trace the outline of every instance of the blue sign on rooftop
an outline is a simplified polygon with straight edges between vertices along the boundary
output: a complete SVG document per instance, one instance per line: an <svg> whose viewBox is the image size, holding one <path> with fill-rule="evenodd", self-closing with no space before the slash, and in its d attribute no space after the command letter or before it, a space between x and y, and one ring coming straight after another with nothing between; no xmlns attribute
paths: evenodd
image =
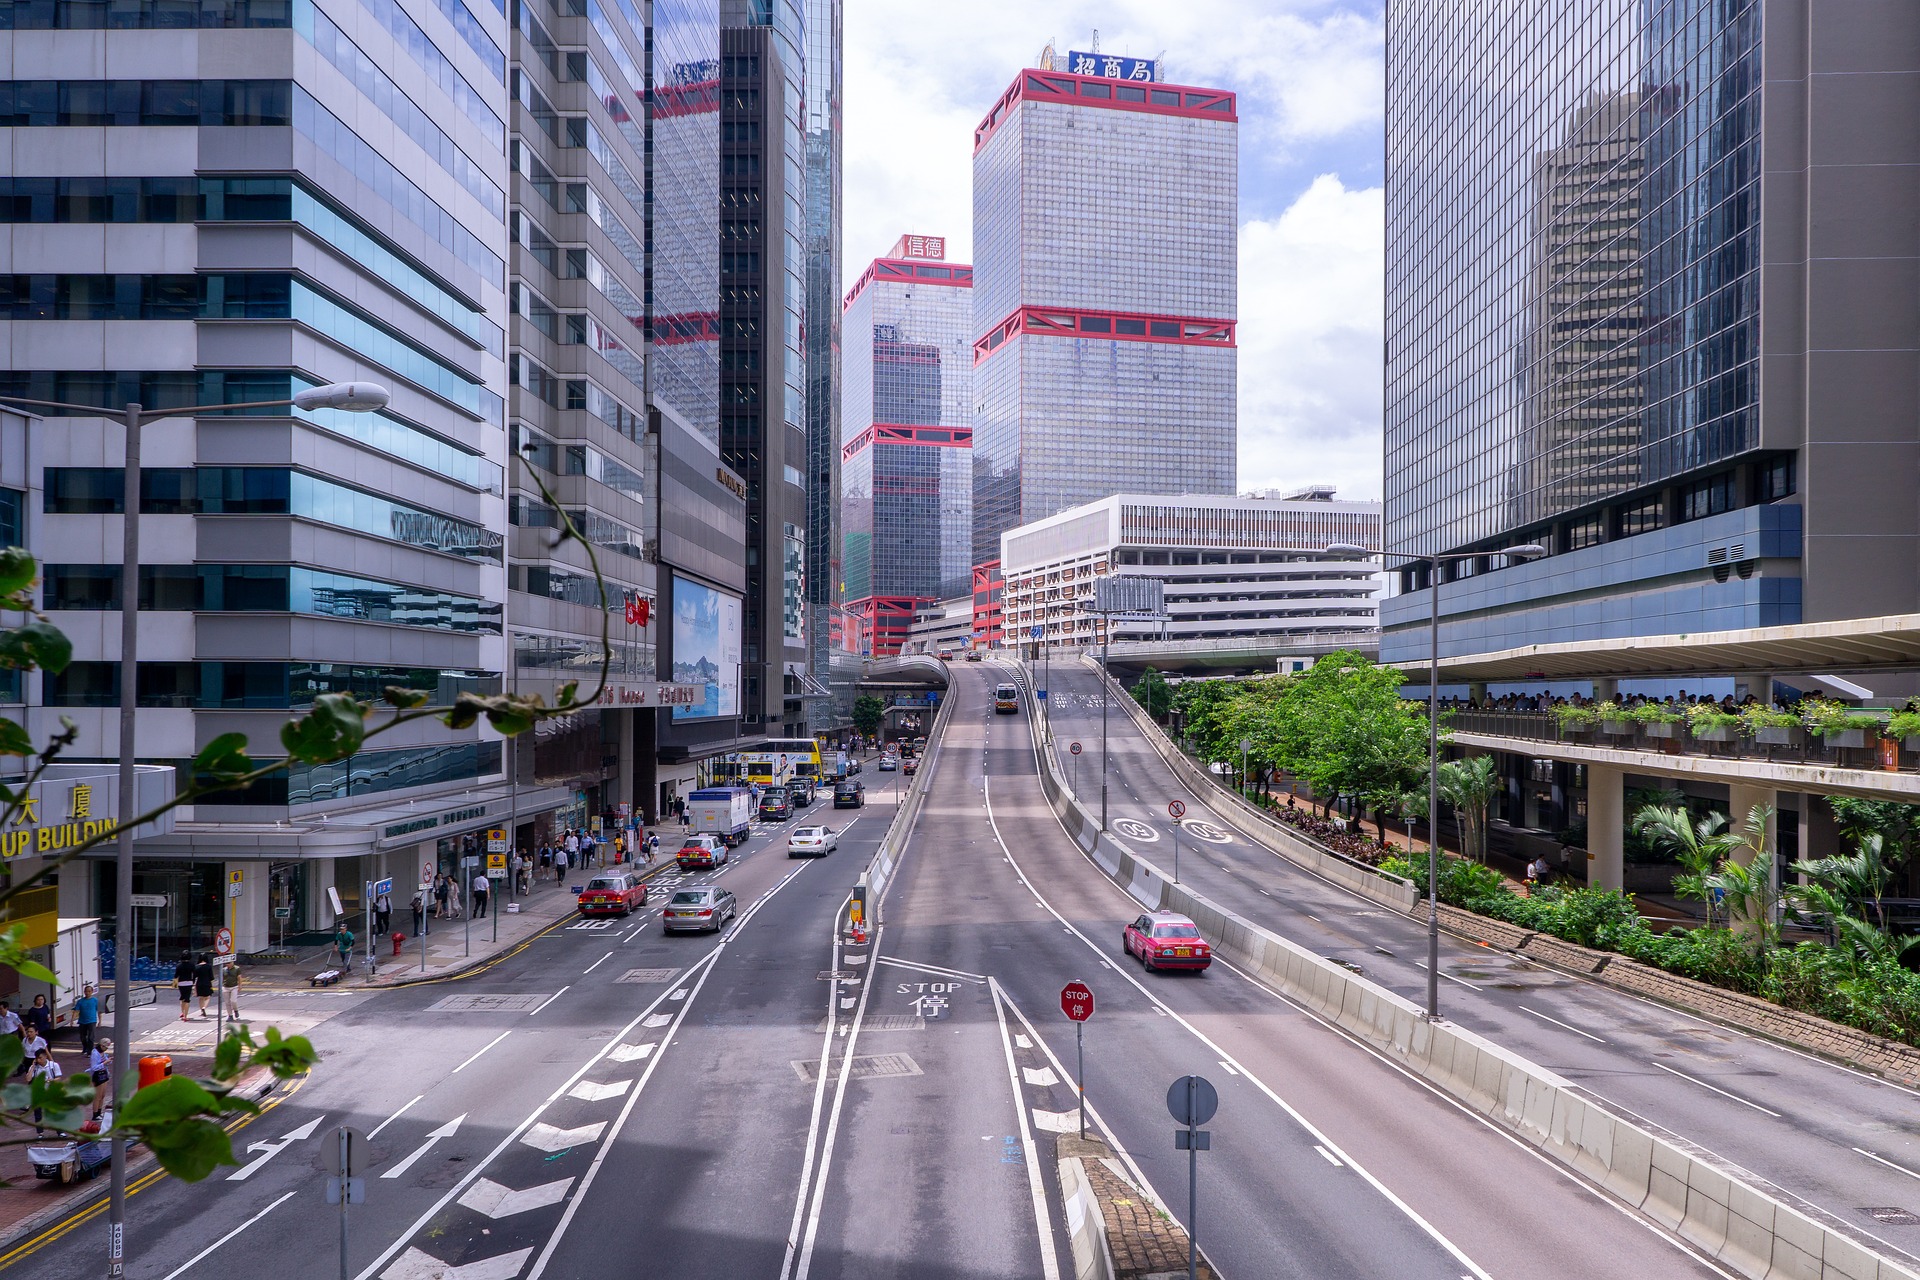
<svg viewBox="0 0 1920 1280"><path fill-rule="evenodd" d="M1068 51L1065 69L1071 74L1147 82L1158 80L1157 62L1152 60L1081 51Z"/></svg>

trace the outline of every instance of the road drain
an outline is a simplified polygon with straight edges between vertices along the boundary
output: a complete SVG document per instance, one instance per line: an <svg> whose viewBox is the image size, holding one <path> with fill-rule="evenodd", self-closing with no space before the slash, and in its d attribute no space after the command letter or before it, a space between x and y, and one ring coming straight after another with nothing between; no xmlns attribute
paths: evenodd
<svg viewBox="0 0 1920 1280"><path fill-rule="evenodd" d="M671 968L657 968L653 969L629 969L615 979L615 983L640 984L662 984L670 981L681 971Z"/></svg>
<svg viewBox="0 0 1920 1280"><path fill-rule="evenodd" d="M1920 1216L1899 1207L1862 1207L1859 1211L1881 1224L1904 1226L1920 1226Z"/></svg>
<svg viewBox="0 0 1920 1280"><path fill-rule="evenodd" d="M868 1014L861 1023L862 1032L892 1032L925 1030L925 1019L918 1015L904 1015L900 1014L878 1015ZM813 1030L815 1034L823 1034L834 1025L826 1019L814 1024Z"/></svg>
<svg viewBox="0 0 1920 1280"><path fill-rule="evenodd" d="M849 1075L854 1080L914 1076L923 1074L915 1061L905 1054L886 1054L882 1055L858 1056L851 1059ZM817 1080L820 1064L818 1060L795 1060L791 1064L803 1083L812 1084Z"/></svg>

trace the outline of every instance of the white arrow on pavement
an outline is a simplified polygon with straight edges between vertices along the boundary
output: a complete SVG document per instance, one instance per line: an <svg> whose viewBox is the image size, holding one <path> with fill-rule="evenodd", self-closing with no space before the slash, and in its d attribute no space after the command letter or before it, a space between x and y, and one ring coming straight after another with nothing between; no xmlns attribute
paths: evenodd
<svg viewBox="0 0 1920 1280"><path fill-rule="evenodd" d="M1059 1082L1050 1067L1036 1068L1022 1068L1026 1083L1041 1087L1049 1087Z"/></svg>
<svg viewBox="0 0 1920 1280"><path fill-rule="evenodd" d="M245 1180L281 1151L295 1142L311 1137L324 1117L316 1117L308 1122L289 1132L277 1141L257 1142L248 1145L247 1152L262 1152L258 1157L229 1175L227 1180Z"/></svg>
<svg viewBox="0 0 1920 1280"><path fill-rule="evenodd" d="M650 1029L661 1027L666 1025L672 1021L672 1015L665 1013L656 1013L645 1018L642 1025Z"/></svg>
<svg viewBox="0 0 1920 1280"><path fill-rule="evenodd" d="M424 1143L391 1169L382 1175L383 1180L400 1177L442 1139L453 1136L465 1117L464 1113L427 1134Z"/></svg>
<svg viewBox="0 0 1920 1280"><path fill-rule="evenodd" d="M597 1141L608 1124L603 1121L572 1129L560 1129L542 1122L531 1126L522 1136L521 1141L539 1150L554 1153L576 1146Z"/></svg>
<svg viewBox="0 0 1920 1280"><path fill-rule="evenodd" d="M381 1273L382 1280L511 1280L518 1275L533 1252L530 1248L458 1265L444 1263L417 1248L410 1247L394 1263Z"/></svg>
<svg viewBox="0 0 1920 1280"><path fill-rule="evenodd" d="M624 1095L631 1086L632 1081L623 1081L604 1083L583 1080L573 1086L568 1096L585 1101L599 1101Z"/></svg>
<svg viewBox="0 0 1920 1280"><path fill-rule="evenodd" d="M612 1061L623 1063L646 1059L656 1046L652 1043L638 1045L623 1044L615 1047L609 1056Z"/></svg>
<svg viewBox="0 0 1920 1280"><path fill-rule="evenodd" d="M568 1178L524 1190L516 1191L482 1177L460 1197L458 1204L496 1220L561 1202L575 1179Z"/></svg>

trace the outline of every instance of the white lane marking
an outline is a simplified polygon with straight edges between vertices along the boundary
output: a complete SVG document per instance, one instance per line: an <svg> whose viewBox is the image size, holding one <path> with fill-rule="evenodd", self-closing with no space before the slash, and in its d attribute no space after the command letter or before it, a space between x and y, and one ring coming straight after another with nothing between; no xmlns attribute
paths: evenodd
<svg viewBox="0 0 1920 1280"><path fill-rule="evenodd" d="M1920 1173L1885 1158L1873 1152L1855 1146L1854 1151L1870 1159L1913 1178L1920 1179Z"/></svg>
<svg viewBox="0 0 1920 1280"><path fill-rule="evenodd" d="M466 1112L427 1134L423 1144L386 1172L381 1175L383 1179L392 1179L400 1177L441 1140L454 1135L462 1122L466 1117Z"/></svg>
<svg viewBox="0 0 1920 1280"><path fill-rule="evenodd" d="M312 1135L324 1117L317 1117L287 1133L277 1141L252 1142L248 1145L247 1152L262 1152L258 1157L229 1175L226 1180L246 1180L287 1147Z"/></svg>
<svg viewBox="0 0 1920 1280"><path fill-rule="evenodd" d="M1231 1063L1223 1059L1219 1061L1219 1065L1230 1074L1238 1076L1242 1073Z"/></svg>
<svg viewBox="0 0 1920 1280"><path fill-rule="evenodd" d="M1016 1034L1015 1041L1016 1046L1022 1049L1031 1049L1034 1043L1025 1036Z"/></svg>
<svg viewBox="0 0 1920 1280"><path fill-rule="evenodd" d="M614 954L611 950L583 971L583 976L590 973Z"/></svg>
<svg viewBox="0 0 1920 1280"><path fill-rule="evenodd" d="M1344 1163L1339 1158L1329 1151L1323 1146L1316 1144L1314 1149L1330 1163L1337 1167L1344 1167Z"/></svg>
<svg viewBox="0 0 1920 1280"><path fill-rule="evenodd" d="M1588 1032L1526 1006L1517 1005L1520 1010L1600 1044L1608 1044L1605 1040Z"/></svg>
<svg viewBox="0 0 1920 1280"><path fill-rule="evenodd" d="M622 943L629 942L642 931L646 927L647 921L643 921L621 939Z"/></svg>
<svg viewBox="0 0 1920 1280"><path fill-rule="evenodd" d="M1457 983L1468 988L1478 990L1482 988L1479 984L1461 979L1442 970L1439 974L1440 977ZM1419 961L1415 965L1424 970L1428 968L1427 962Z"/></svg>
<svg viewBox="0 0 1920 1280"><path fill-rule="evenodd" d="M1059 1280L1060 1270L1050 1212L1041 1175L1038 1153L1028 1121L1028 1112L1023 1103L1015 1059L1000 986L997 981L989 981L989 990L993 995L996 1018L1002 1041L1008 1079L1016 1112L1031 1196L1045 1280ZM1048 1113L1043 1113L1049 1117L1057 1115L1077 1132L1077 1121L1073 1113ZM1041 1124L1042 1112L1036 1109L1033 1113L1034 1123ZM1055 1129L1063 1133L1070 1129Z"/></svg>
<svg viewBox="0 0 1920 1280"><path fill-rule="evenodd" d="M482 1177L460 1197L458 1204L496 1220L557 1203L564 1198L574 1179L568 1178L523 1190L513 1190Z"/></svg>
<svg viewBox="0 0 1920 1280"><path fill-rule="evenodd" d="M983 983L987 980L985 975L927 964L900 960L890 957L876 957L877 964L923 972L945 977L962 978L975 983Z"/></svg>
<svg viewBox="0 0 1920 1280"><path fill-rule="evenodd" d="M1022 1073L1027 1084L1039 1087L1051 1087L1059 1082L1058 1077L1047 1067L1039 1068L1022 1068Z"/></svg>
<svg viewBox="0 0 1920 1280"><path fill-rule="evenodd" d="M381 1131L413 1106L423 1099L424 1095L417 1095L401 1107L367 1134L369 1140L378 1135Z"/></svg>
<svg viewBox="0 0 1920 1280"><path fill-rule="evenodd" d="M523 1143L550 1154L578 1146L598 1141L607 1127L607 1122L602 1121L567 1129L562 1129L544 1122L539 1122L530 1127L520 1138Z"/></svg>
<svg viewBox="0 0 1920 1280"><path fill-rule="evenodd" d="M846 1039L832 1105L821 1141L817 1175L814 1182L804 1231L795 1260L794 1280L807 1280L829 1179L832 1155L835 1148L854 1051L872 990L877 984L864 984L851 1026L841 1025L837 1033ZM873 932L873 954L878 955L884 930L884 924ZM838 915L836 911L835 921L837 933ZM837 990L837 981L829 986ZM836 941L835 956L840 950Z"/></svg>
<svg viewBox="0 0 1920 1280"><path fill-rule="evenodd" d="M623 1096L631 1086L632 1081L628 1080L603 1083L583 1080L572 1087L568 1096L584 1101L600 1101L610 1098Z"/></svg>
<svg viewBox="0 0 1920 1280"><path fill-rule="evenodd" d="M1370 1172L1319 1130L1261 1079L1235 1060L1236 1065L1245 1077L1315 1139L1339 1155L1384 1198L1480 1280L1493 1280L1468 1255ZM1169 1008L1130 971L1115 969L1116 973L1136 988L1154 1007L1173 1019L1216 1055L1222 1063L1233 1059L1224 1049L1177 1012ZM989 820L996 838L1017 874L1031 893L1033 886L1018 862L1014 860L992 814L989 789ZM1104 956L1103 949L1052 907L1047 910L1097 955Z"/></svg>
<svg viewBox="0 0 1920 1280"><path fill-rule="evenodd" d="M399 1260L381 1274L382 1280L513 1280L534 1250L528 1248L460 1265L447 1264L417 1248L409 1247Z"/></svg>
<svg viewBox="0 0 1920 1280"><path fill-rule="evenodd" d="M1665 1066L1657 1062L1648 1064L1669 1074L1689 1081L1738 1103L1779 1119L1781 1114L1726 1090L1721 1089L1698 1078Z"/></svg>
<svg viewBox="0 0 1920 1280"><path fill-rule="evenodd" d="M645 1059L651 1054L656 1046L652 1041L646 1044L634 1045L623 1044L614 1047L609 1056L610 1060L622 1063Z"/></svg>
<svg viewBox="0 0 1920 1280"><path fill-rule="evenodd" d="M163 1280L174 1280L187 1274L199 1263L294 1195L295 1191L288 1191L258 1212L166 1276Z"/></svg>
<svg viewBox="0 0 1920 1280"><path fill-rule="evenodd" d="M570 988L570 985L564 986L529 1012L528 1017L534 1016L556 1000Z"/></svg>

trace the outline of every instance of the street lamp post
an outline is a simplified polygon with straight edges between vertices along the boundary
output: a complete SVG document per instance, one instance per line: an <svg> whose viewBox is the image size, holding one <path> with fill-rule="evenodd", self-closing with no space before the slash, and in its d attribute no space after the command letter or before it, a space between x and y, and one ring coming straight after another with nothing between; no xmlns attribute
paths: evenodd
<svg viewBox="0 0 1920 1280"><path fill-rule="evenodd" d="M133 866L131 818L137 805L135 723L137 691L141 461L141 430L149 419L290 406L309 411L327 409L366 412L385 407L389 392L374 383L351 382L314 387L285 399L153 409L131 401L122 410L124 441L123 496L123 552L120 587L122 620L121 633L115 880L114 1064L112 1077L116 1094L124 1090L130 1065L131 963ZM127 1145L123 1131L111 1130L109 1237L109 1278L125 1275L125 1213L127 1186ZM3 404L107 417L112 411L96 405L6 397Z"/></svg>
<svg viewBox="0 0 1920 1280"><path fill-rule="evenodd" d="M1524 562L1546 556L1547 550L1538 544L1524 544L1491 552L1449 553L1426 555L1363 547L1357 544L1337 542L1324 547L1325 554L1364 558L1393 556L1407 563L1426 564L1430 599L1429 623L1428 770L1428 818L1429 822L1427 1016L1430 1021L1439 1019L1439 928L1437 882L1439 859L1438 842L1438 719L1439 567L1442 562L1496 554Z"/></svg>

